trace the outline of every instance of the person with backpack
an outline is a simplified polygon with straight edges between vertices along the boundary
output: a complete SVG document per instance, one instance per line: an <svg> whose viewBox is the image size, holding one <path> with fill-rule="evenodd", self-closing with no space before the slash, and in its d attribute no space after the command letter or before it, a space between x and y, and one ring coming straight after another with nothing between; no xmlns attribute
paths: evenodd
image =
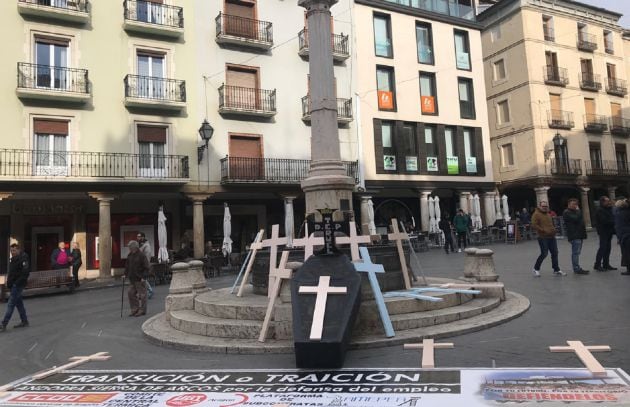
<svg viewBox="0 0 630 407"><path fill-rule="evenodd" d="M69 250L66 249L65 242L62 241L58 243L58 247L52 252L51 257L51 263L52 269L59 269L68 268L71 263L71 256Z"/></svg>

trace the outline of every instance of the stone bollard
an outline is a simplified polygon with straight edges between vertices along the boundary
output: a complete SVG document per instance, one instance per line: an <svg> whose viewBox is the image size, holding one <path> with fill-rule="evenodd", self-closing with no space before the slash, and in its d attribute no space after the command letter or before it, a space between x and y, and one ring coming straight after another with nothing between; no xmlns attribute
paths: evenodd
<svg viewBox="0 0 630 407"><path fill-rule="evenodd" d="M189 268L189 272L193 291L197 294L209 291L209 289L206 285L206 280L204 275L203 270L204 263L199 260L193 260L188 262Z"/></svg>
<svg viewBox="0 0 630 407"><path fill-rule="evenodd" d="M496 273L494 264L493 257L494 252L489 249L481 249L476 251L475 257L477 258L476 267L474 271L474 278L481 282L493 282L497 281L499 277Z"/></svg>
<svg viewBox="0 0 630 407"><path fill-rule="evenodd" d="M465 255L464 272L464 278L474 278L474 271L476 268L477 259L475 255L479 249L475 248L466 248L464 251Z"/></svg>
<svg viewBox="0 0 630 407"><path fill-rule="evenodd" d="M171 266L172 276L171 283L169 289L169 294L165 300L165 314L167 321L171 321L171 311L186 310L192 310L194 307L194 298L193 287L190 273L189 272L190 266L186 263L176 263Z"/></svg>

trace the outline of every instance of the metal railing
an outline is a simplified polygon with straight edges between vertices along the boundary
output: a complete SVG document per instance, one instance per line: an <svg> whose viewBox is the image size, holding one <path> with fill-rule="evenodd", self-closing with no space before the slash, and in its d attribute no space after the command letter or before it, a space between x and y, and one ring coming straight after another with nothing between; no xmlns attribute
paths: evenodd
<svg viewBox="0 0 630 407"><path fill-rule="evenodd" d="M596 161L586 161L586 175L591 176L626 176L629 174L628 169L628 163L623 161L601 160Z"/></svg>
<svg viewBox="0 0 630 407"><path fill-rule="evenodd" d="M50 7L50 8L87 13L88 11L88 0L25 0L18 0L19 3L23 3L33 5L40 7Z"/></svg>
<svg viewBox="0 0 630 407"><path fill-rule="evenodd" d="M566 68L561 68L557 66L553 65L547 65L543 67L544 82L548 84L564 86L568 84L569 82L567 70Z"/></svg>
<svg viewBox="0 0 630 407"><path fill-rule="evenodd" d="M548 110L548 126L551 128L570 129L574 127L573 112L564 111L558 110Z"/></svg>
<svg viewBox="0 0 630 407"><path fill-rule="evenodd" d="M264 21L243 17L219 13L215 20L216 22L216 36L219 37L223 35L231 36L255 41L273 43L273 26L271 22Z"/></svg>
<svg viewBox="0 0 630 407"><path fill-rule="evenodd" d="M597 43L597 38L595 35L586 33L578 33L577 38L577 48L584 51L593 52L598 48Z"/></svg>
<svg viewBox="0 0 630 407"><path fill-rule="evenodd" d="M440 0L426 1L404 0L385 0L385 1L408 7L419 9L441 14L473 21L476 21L475 10L470 6L470 2L459 0Z"/></svg>
<svg viewBox="0 0 630 407"><path fill-rule="evenodd" d="M274 113L276 112L276 90L267 90L255 88L249 88L237 86L232 86L223 84L219 89L219 109L231 109L245 111L256 111Z"/></svg>
<svg viewBox="0 0 630 407"><path fill-rule="evenodd" d="M168 102L186 102L186 94L185 81L172 79L134 75L129 74L124 78L125 92L125 97L130 98L135 98L151 100L158 100Z"/></svg>
<svg viewBox="0 0 630 407"><path fill-rule="evenodd" d="M615 116L610 117L610 131L612 134L626 136L630 135L630 119L625 119L621 117Z"/></svg>
<svg viewBox="0 0 630 407"><path fill-rule="evenodd" d="M119 178L158 179L167 178L184 179L189 178L189 160L187 156L175 155L150 155L122 153L32 150L20 149L0 149L0 176L11 177L23 177L36 176L59 177Z"/></svg>
<svg viewBox="0 0 630 407"><path fill-rule="evenodd" d="M585 131L589 132L593 132L600 133L606 130L608 126L608 118L605 116L593 114L585 114L583 118L584 122L584 127Z"/></svg>
<svg viewBox="0 0 630 407"><path fill-rule="evenodd" d="M349 39L348 35L338 34L331 34L332 40L331 38L332 44L333 54L337 54L347 56L350 54L349 47ZM299 51L306 50L309 48L308 29L303 29L298 33L299 41Z"/></svg>
<svg viewBox="0 0 630 407"><path fill-rule="evenodd" d="M339 119L352 119L353 116L352 99L337 98L337 111ZM302 97L302 117L310 117L311 113L311 100L309 95Z"/></svg>
<svg viewBox="0 0 630 407"><path fill-rule="evenodd" d="M551 158L550 163L551 175L558 175L577 176L582 175L582 167L580 159L571 159L559 160L555 158Z"/></svg>
<svg viewBox="0 0 630 407"><path fill-rule="evenodd" d="M168 5L149 1L137 0L124 0L124 18L128 20L169 27L176 28L184 28L184 23L183 11L182 7Z"/></svg>
<svg viewBox="0 0 630 407"><path fill-rule="evenodd" d="M311 160L291 159L259 158L231 157L227 156L220 160L221 164L221 183L279 183L296 184L307 177L309 172ZM345 169L346 175L352 178L358 183L358 161L348 162L342 162Z"/></svg>
<svg viewBox="0 0 630 407"><path fill-rule="evenodd" d="M90 89L88 77L88 71L84 69L69 68L18 62L17 67L17 87L24 89L38 89L59 92L69 92L86 94L90 94Z"/></svg>
<svg viewBox="0 0 630 407"><path fill-rule="evenodd" d="M580 85L581 89L597 91L601 89L602 87L600 75L587 72L586 73L582 72L580 75Z"/></svg>
<svg viewBox="0 0 630 407"><path fill-rule="evenodd" d="M555 40L555 36L554 29L552 28L543 28L544 36L545 41L549 41L554 42Z"/></svg>
<svg viewBox="0 0 630 407"><path fill-rule="evenodd" d="M610 77L608 77L607 82L606 89L607 93L612 94L619 96L624 96L628 93L627 86L627 82L626 80Z"/></svg>

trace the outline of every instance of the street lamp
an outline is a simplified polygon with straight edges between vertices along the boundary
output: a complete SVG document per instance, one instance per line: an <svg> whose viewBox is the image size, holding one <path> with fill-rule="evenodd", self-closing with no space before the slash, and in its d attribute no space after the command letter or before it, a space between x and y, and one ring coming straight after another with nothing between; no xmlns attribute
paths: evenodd
<svg viewBox="0 0 630 407"><path fill-rule="evenodd" d="M198 131L201 138L204 143L203 145L199 146L197 151L198 153L198 164L200 164L203 158L203 152L207 149L209 140L211 139L214 132L213 128L205 118L202 124Z"/></svg>
<svg viewBox="0 0 630 407"><path fill-rule="evenodd" d="M564 137L563 137L558 133L556 133L552 140L554 145L554 147L558 148L562 146L565 142L566 141Z"/></svg>

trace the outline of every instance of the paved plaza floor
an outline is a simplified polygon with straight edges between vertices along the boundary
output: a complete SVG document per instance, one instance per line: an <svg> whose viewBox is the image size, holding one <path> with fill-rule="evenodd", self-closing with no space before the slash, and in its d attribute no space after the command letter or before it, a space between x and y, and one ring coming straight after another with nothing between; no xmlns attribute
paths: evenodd
<svg viewBox="0 0 630 407"><path fill-rule="evenodd" d="M496 244L489 247L494 249L497 271L507 288L527 296L531 301L531 309L521 317L493 328L447 339L455 344L455 349L439 351L436 356L437 367L579 367L581 362L572 354L549 353L548 345L564 345L566 340L580 340L589 345L611 345L613 352L596 354L604 366L621 368L630 372L630 276L621 276L618 271L600 273L592 271L589 275L575 275L570 272L570 248L567 241L559 240L561 268L569 274L565 277L553 277L549 258L543 265L540 278L532 278L531 267L539 251L536 241L526 241L514 245ZM99 369L235 369L291 368L295 366L293 355L233 355L193 353L158 347L144 340L140 326L145 319L163 310L168 286L156 286L156 296L149 302L148 316L140 318L127 317L128 310L126 302L124 316L120 319L121 286L94 290L80 290L72 295L54 294L29 297L26 301L31 327L20 330L9 329L0 335L1 360L0 383L6 383L45 368L62 364L71 356L92 354L101 351L111 352L112 360L91 364L85 367ZM418 351L406 351L400 346L348 352L345 367L419 367L420 357ZM442 250L434 249L419 255L426 275L456 278L462 274L464 259L463 254L445 254ZM597 246L597 234L590 233L583 249L582 266L591 270ZM235 276L225 276L209 280L209 285L214 288L230 286ZM611 264L619 265L619 248L614 245ZM10 326L19 321L16 314Z"/></svg>

